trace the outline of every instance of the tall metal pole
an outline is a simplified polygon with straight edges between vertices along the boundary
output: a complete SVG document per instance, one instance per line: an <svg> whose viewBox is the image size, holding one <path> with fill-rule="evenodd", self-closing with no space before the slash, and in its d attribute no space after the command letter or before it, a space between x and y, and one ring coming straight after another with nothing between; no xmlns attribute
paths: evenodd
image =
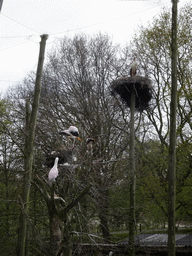
<svg viewBox="0 0 192 256"><path fill-rule="evenodd" d="M135 92L134 88L132 88L131 97L131 118L130 125L131 123L130 130L130 170L131 174L130 183L130 203L129 222L129 256L135 256L135 246L134 242L135 230L135 185L136 181L135 170L135 153L134 155L135 149L135 135L134 124L135 104Z"/></svg>
<svg viewBox="0 0 192 256"><path fill-rule="evenodd" d="M175 256L175 205L176 191L175 187L176 173L176 121L177 99L177 0L172 0L172 42L171 46L172 54L172 85L171 94L170 117L170 134L169 157L169 161L168 180L169 184L168 193L168 256Z"/></svg>

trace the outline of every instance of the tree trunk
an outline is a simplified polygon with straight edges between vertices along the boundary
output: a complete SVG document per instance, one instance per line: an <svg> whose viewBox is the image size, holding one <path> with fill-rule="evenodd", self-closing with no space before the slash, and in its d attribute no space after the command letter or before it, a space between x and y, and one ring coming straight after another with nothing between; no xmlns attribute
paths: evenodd
<svg viewBox="0 0 192 256"><path fill-rule="evenodd" d="M48 201L48 205L50 220L50 255L52 256L56 256L60 248L62 239L62 221L60 217L57 209L59 208L59 202L55 202L54 196L55 192L55 184L53 184L53 185L51 188L51 198L49 202Z"/></svg>
<svg viewBox="0 0 192 256"><path fill-rule="evenodd" d="M108 193L108 189L105 184L100 175L98 175L98 182L97 180L98 186L98 196L96 197L98 209L98 212L100 220L100 226L102 233L103 238L105 242L106 243L110 243L110 233L108 223L109 197Z"/></svg>
<svg viewBox="0 0 192 256"><path fill-rule="evenodd" d="M107 191L104 187L100 192L102 198L100 198L99 203L99 215L102 233L105 243L110 243L110 233L108 223L108 189Z"/></svg>
<svg viewBox="0 0 192 256"><path fill-rule="evenodd" d="M52 256L61 255L66 256L70 256L72 253L72 245L70 239L71 226L68 226L67 215L70 210L86 195L91 187L90 183L89 185L87 185L75 199L65 207L61 209L60 202L55 202L54 195L55 188L54 184L51 188L51 198L47 203L49 212L50 220L50 255Z"/></svg>
<svg viewBox="0 0 192 256"><path fill-rule="evenodd" d="M168 256L175 256L175 184L176 162L176 120L177 98L177 0L172 0L173 5L172 8L172 89L171 94L170 117L170 134L169 157L169 166L168 179L169 183L168 196L168 252Z"/></svg>
<svg viewBox="0 0 192 256"><path fill-rule="evenodd" d="M62 252L62 255L63 256L71 256L73 251L72 242L70 240L71 225L69 221L68 223L68 217L66 213L64 218L64 223L63 240L63 245L59 253L58 252L58 256L60 256Z"/></svg>
<svg viewBox="0 0 192 256"><path fill-rule="evenodd" d="M129 255L131 256L135 256L135 247L134 243L135 229L135 184L136 180L135 175L135 161L134 157L135 143L135 138L134 123L135 103L135 93L134 89L132 89L131 96L131 118L130 125L131 123L130 132L130 173L131 171L130 180L130 203L129 222Z"/></svg>
<svg viewBox="0 0 192 256"><path fill-rule="evenodd" d="M20 228L19 249L19 254L20 256L24 256L25 254L26 239L27 229L27 220L29 213L29 203L30 189L32 172L33 156L33 152L35 132L36 122L38 109L41 90L41 80L43 65L45 48L45 44L47 39L47 35L42 35L41 38L40 48L39 59L36 77L34 96L32 108L32 112L30 112L30 105L29 100L27 100L26 105L26 129L25 152L25 168L24 185L23 202L20 197L21 208L22 207L20 222Z"/></svg>
<svg viewBox="0 0 192 256"><path fill-rule="evenodd" d="M110 243L110 234L108 225L108 221L105 211L103 213L102 210L99 214L100 222L101 220L101 227L102 233L105 243L108 243L106 244Z"/></svg>
<svg viewBox="0 0 192 256"><path fill-rule="evenodd" d="M62 222L57 213L53 213L53 214L50 219L50 253L51 251L50 255L56 256L61 246L62 238Z"/></svg>

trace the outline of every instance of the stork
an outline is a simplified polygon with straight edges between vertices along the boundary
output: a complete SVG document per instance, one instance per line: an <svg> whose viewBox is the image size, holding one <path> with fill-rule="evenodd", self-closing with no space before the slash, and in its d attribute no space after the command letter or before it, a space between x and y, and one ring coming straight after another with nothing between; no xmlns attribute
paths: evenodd
<svg viewBox="0 0 192 256"><path fill-rule="evenodd" d="M74 147L75 141L76 138L81 141L81 139L79 137L79 132L77 127L75 126L71 126L67 129L69 130L63 130L59 132L59 134L64 135L68 137L69 137L68 140L68 142L70 138L73 138L74 139L73 143L73 147Z"/></svg>
<svg viewBox="0 0 192 256"><path fill-rule="evenodd" d="M91 138L87 138L86 142L87 146L90 145L94 144L95 140L96 139Z"/></svg>
<svg viewBox="0 0 192 256"><path fill-rule="evenodd" d="M136 76L136 72L137 64L135 60L135 56L134 59L134 60L132 64L131 63L130 75L131 77Z"/></svg>
<svg viewBox="0 0 192 256"><path fill-rule="evenodd" d="M54 163L54 165L51 169L48 176L48 182L51 188L53 182L55 182L58 175L58 163L59 159L60 158L56 157Z"/></svg>
<svg viewBox="0 0 192 256"><path fill-rule="evenodd" d="M61 135L63 135L67 137L68 138L67 141L67 145L69 142L70 137L71 139L71 133L70 135L69 130L63 130L58 133Z"/></svg>
<svg viewBox="0 0 192 256"><path fill-rule="evenodd" d="M91 152L92 155L93 151L93 144L95 143L95 139L91 138L87 138L86 142L88 150L89 148Z"/></svg>

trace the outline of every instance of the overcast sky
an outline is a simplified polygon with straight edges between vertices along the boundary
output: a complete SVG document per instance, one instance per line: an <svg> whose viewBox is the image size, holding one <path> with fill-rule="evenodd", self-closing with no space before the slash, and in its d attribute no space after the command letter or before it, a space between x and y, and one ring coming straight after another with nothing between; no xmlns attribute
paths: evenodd
<svg viewBox="0 0 192 256"><path fill-rule="evenodd" d="M24 78L29 71L36 69L38 59L39 49L40 35L45 33L50 35L47 41L46 54L57 40L65 35L72 36L79 33L94 34L100 32L107 33L113 37L114 43L119 43L123 44L130 41L135 30L141 25L147 26L148 22L152 21L153 17L157 17L163 8L171 8L172 5L171 0L147 0L143 1L135 0L4 0L0 16L0 93L7 87L15 84ZM179 5L186 1L180 0Z"/></svg>

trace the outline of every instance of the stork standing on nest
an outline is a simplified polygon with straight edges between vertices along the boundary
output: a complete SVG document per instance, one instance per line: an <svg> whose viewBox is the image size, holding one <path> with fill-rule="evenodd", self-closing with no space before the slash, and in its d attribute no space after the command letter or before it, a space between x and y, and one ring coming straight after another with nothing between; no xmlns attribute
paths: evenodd
<svg viewBox="0 0 192 256"><path fill-rule="evenodd" d="M137 62L136 64L135 58L134 56L134 60L131 66L130 73L130 75L131 77L136 76Z"/></svg>
<svg viewBox="0 0 192 256"><path fill-rule="evenodd" d="M73 138L74 142L73 140L73 146L74 148L75 140L76 138L81 141L81 139L79 137L79 132L77 127L75 126L70 126L68 130L64 130L59 132L60 135L64 135L68 137L69 137L68 140L68 142L70 138Z"/></svg>

